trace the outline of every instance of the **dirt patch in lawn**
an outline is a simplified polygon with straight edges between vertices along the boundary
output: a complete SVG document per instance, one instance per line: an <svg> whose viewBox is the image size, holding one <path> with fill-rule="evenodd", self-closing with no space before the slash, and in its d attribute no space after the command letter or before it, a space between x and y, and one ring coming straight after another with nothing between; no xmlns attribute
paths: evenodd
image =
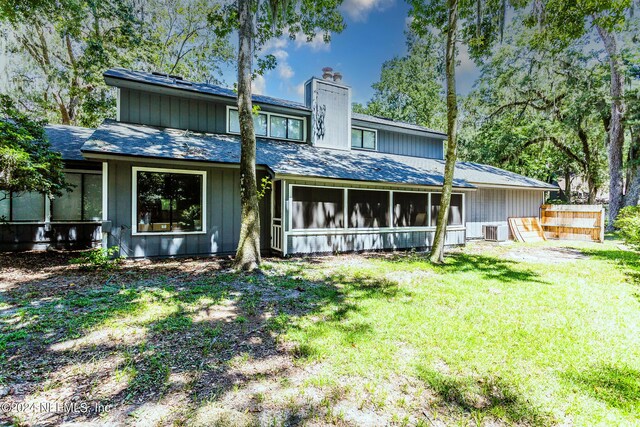
<svg viewBox="0 0 640 427"><path fill-rule="evenodd" d="M565 247L535 247L519 246L509 250L504 254L503 258L520 262L558 264L587 259L589 258L581 251L577 249Z"/></svg>

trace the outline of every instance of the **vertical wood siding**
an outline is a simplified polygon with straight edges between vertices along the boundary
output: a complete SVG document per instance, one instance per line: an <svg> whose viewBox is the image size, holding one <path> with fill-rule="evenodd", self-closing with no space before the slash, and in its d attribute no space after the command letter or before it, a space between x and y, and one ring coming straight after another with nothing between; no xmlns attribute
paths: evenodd
<svg viewBox="0 0 640 427"><path fill-rule="evenodd" d="M184 129L199 132L224 133L226 129L226 105L219 103L159 94L124 88L120 88L120 121L125 122L154 126Z"/></svg>
<svg viewBox="0 0 640 427"><path fill-rule="evenodd" d="M176 166L169 163L143 164L127 161L109 161L109 199L108 220L112 221L112 230L109 236L109 246L120 246L123 255L132 257L173 256L234 253L237 247L240 227L240 194L239 187L240 177L238 168L226 168L199 166ZM132 200L132 166L201 170L207 171L207 201L204 213L207 217L207 228L203 234L148 235L132 235ZM270 201L270 194L266 194L260 205L261 229L261 247L267 251L270 241L270 220L268 207L265 201ZM258 172L258 180L262 179L264 172Z"/></svg>
<svg viewBox="0 0 640 427"><path fill-rule="evenodd" d="M406 134L384 130L378 130L378 151L386 153L428 158L443 159L443 144L442 140L421 136Z"/></svg>

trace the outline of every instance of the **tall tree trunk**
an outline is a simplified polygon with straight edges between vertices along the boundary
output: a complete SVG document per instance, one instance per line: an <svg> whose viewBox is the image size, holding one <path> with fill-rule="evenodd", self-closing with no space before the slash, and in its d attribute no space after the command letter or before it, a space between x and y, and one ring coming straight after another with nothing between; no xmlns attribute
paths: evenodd
<svg viewBox="0 0 640 427"><path fill-rule="evenodd" d="M631 146L629 150L628 163L629 170L627 186L627 190L624 202L625 206L635 206L640 204L640 127L635 128L631 128Z"/></svg>
<svg viewBox="0 0 640 427"><path fill-rule="evenodd" d="M241 225L239 242L234 263L235 268L250 271L258 267L260 263L260 229L259 206L257 191L256 166L256 141L253 122L251 92L252 64L254 44L254 18L251 8L251 0L238 0L239 29L238 68L238 104L241 141L240 175L241 205Z"/></svg>
<svg viewBox="0 0 640 427"><path fill-rule="evenodd" d="M622 66L620 58L617 50L617 44L614 35L607 31L607 30L596 24L596 28L603 43L609 59L611 79L610 92L612 98L611 111L611 118L609 130L609 137L608 158L610 179L609 192L609 222L607 228L610 232L614 227L614 223L619 211L623 204L623 156L624 134L623 117L625 108L623 98L624 94L623 77L621 70Z"/></svg>
<svg viewBox="0 0 640 427"><path fill-rule="evenodd" d="M447 125L448 135L442 194L433 244L430 256L431 263L444 263L444 246L453 181L457 152L457 117L458 113L455 78L456 43L458 20L458 0L448 0L448 19L446 53L447 113Z"/></svg>
<svg viewBox="0 0 640 427"><path fill-rule="evenodd" d="M565 171L565 180L564 197L567 204L571 204L571 171L568 167Z"/></svg>

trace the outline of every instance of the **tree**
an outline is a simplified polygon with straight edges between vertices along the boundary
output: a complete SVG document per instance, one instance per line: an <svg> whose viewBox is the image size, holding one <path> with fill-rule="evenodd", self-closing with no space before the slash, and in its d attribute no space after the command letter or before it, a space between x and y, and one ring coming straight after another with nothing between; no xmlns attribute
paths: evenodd
<svg viewBox="0 0 640 427"><path fill-rule="evenodd" d="M536 0L536 6L527 21L530 26L539 28L538 34L532 40L533 45L542 50L556 50L561 49L593 30L597 33L605 51L610 70L610 115L608 133L608 154L610 179L609 190L609 229L613 229L615 219L623 203L623 174L624 116L626 109L624 93L624 67L616 35L622 31L633 10L633 0L607 0L603 1L587 0L577 0L569 2L562 0Z"/></svg>
<svg viewBox="0 0 640 427"><path fill-rule="evenodd" d="M446 126L446 108L442 83L442 72L441 68L442 60L438 41L435 36L429 33L422 37L418 37L410 31L407 36L408 54L403 57L396 57L383 63L381 70L380 80L372 85L375 91L372 99L364 106L354 104L354 111L420 125L439 130L444 130Z"/></svg>
<svg viewBox="0 0 640 427"><path fill-rule="evenodd" d="M458 106L455 79L455 74L458 46L460 42L465 43L472 57L478 58L487 53L494 42L502 37L507 11L507 1L485 3L480 0L408 0L411 6L410 14L413 18L411 29L421 36L436 30L440 34L446 34L445 55L445 71L447 118L447 143L441 202L437 220L436 230L429 261L441 264L444 260L444 245L457 153L457 128Z"/></svg>
<svg viewBox="0 0 640 427"><path fill-rule="evenodd" d="M4 19L3 30L8 34L8 50L12 58L8 71L11 94L21 108L48 118L50 122L89 126L96 126L106 117L115 116L115 98L101 76L107 68L120 67L184 74L188 78L216 82L220 64L230 60L234 55L226 38L218 38L207 18L206 12L212 7L205 0L188 0L179 5L177 0L92 0L84 2L65 0L53 8L36 0L32 0L15 11L0 10L0 20Z"/></svg>
<svg viewBox="0 0 640 427"><path fill-rule="evenodd" d="M604 180L605 173L604 138L608 121L606 70L593 56L571 48L552 56L532 49L524 42L531 34L516 25L508 42L494 52L484 66L475 91L470 94L466 121L477 126L466 126L463 138L463 155L469 159L496 165L547 181L560 175L567 177L576 172L585 177L589 190L589 202L594 204L598 189ZM565 197L570 198L570 188L566 188Z"/></svg>
<svg viewBox="0 0 640 427"><path fill-rule="evenodd" d="M69 189L62 172L63 164L60 154L52 151L46 137L42 121L35 121L28 116L18 111L11 99L5 95L0 95L0 199L8 197L11 193L32 192L38 192L54 195L61 195L62 191Z"/></svg>
<svg viewBox="0 0 640 427"><path fill-rule="evenodd" d="M241 147L240 165L241 215L241 225L239 242L234 264L236 269L251 271L258 267L261 261L260 252L260 229L259 206L256 175L256 141L253 120L252 89L251 84L254 74L275 65L275 59L272 55L258 60L258 69L254 70L253 59L267 41L287 35L292 39L303 36L310 42L318 30L322 31L325 42L329 42L331 32L340 32L345 26L338 10L341 0L300 1L258 0L237 0L237 2L211 12L209 16L210 22L217 24L216 31L219 35L225 35L234 30L238 32L237 85L237 101L239 116Z"/></svg>

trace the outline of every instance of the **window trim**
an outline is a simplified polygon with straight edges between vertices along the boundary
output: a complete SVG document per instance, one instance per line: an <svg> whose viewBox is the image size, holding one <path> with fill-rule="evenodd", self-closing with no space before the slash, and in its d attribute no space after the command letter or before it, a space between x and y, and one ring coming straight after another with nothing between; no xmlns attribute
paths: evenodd
<svg viewBox="0 0 640 427"><path fill-rule="evenodd" d="M409 193L418 193L427 195L428 218L427 223L431 224L431 195L442 192L428 190L424 191L407 189L407 190L376 188L368 188L330 185L294 184L287 182L288 192L285 196L283 191L284 204L283 208L287 208L285 222L287 226L284 232L288 236L304 235L363 234L374 232L407 232L434 231L437 227L432 225L421 226L399 227L393 226L393 196L394 192ZM343 190L343 195L344 199L343 203L344 227L338 228L294 229L292 225L292 214L293 192L293 187L331 188ZM388 191L390 200L389 206L390 226L386 227L364 228L352 228L348 227L348 190L381 191ZM447 225L446 231L457 231L466 230L466 193L457 191L451 194L460 194L462 197L462 224L458 225Z"/></svg>
<svg viewBox="0 0 640 427"><path fill-rule="evenodd" d="M296 116L278 113L274 113L262 110L257 113L267 115L267 135L255 135L258 137L273 139L296 142L307 142L307 121L305 116ZM271 116L281 117L283 118L301 120L302 122L302 139L295 139L279 137L271 137ZM230 131L230 111L238 111L238 108L227 104L226 111L226 125L225 127L226 133L234 135L240 135L240 133Z"/></svg>
<svg viewBox="0 0 640 427"><path fill-rule="evenodd" d="M164 168L146 167L132 166L131 173L132 188L132 194L131 230L132 236L166 236L207 234L207 172L203 170L180 169ZM153 172L168 173L202 175L202 231L179 231L157 232L137 232L137 182L138 172Z"/></svg>
<svg viewBox="0 0 640 427"><path fill-rule="evenodd" d="M353 142L351 139L350 144L351 149L369 151L378 151L378 131L377 129L369 128L358 126L351 126L351 130L356 129L362 131L370 131L374 133L375 135L374 148L359 147L355 147L353 146ZM363 142L364 140L364 133L363 135Z"/></svg>

